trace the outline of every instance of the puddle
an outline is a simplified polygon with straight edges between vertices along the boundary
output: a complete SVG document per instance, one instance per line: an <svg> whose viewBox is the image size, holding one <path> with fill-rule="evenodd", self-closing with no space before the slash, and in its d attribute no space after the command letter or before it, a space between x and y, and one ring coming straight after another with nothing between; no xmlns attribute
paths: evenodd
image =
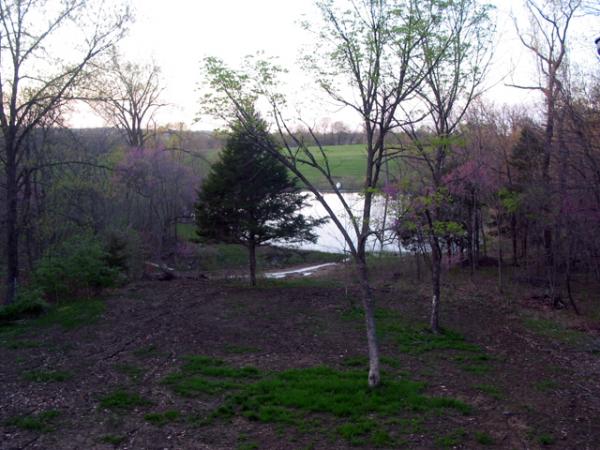
<svg viewBox="0 0 600 450"><path fill-rule="evenodd" d="M272 272L268 272L264 274L264 278L275 279L279 279L284 278L288 276L294 275L303 276L309 276L321 269L330 266L337 265L338 263L333 262L329 263L325 263L317 265L306 267L285 270Z"/></svg>

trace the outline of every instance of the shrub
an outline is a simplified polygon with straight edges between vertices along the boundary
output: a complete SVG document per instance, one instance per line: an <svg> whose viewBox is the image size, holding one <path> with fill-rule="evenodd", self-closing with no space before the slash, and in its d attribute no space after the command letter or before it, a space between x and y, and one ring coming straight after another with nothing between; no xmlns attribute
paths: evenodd
<svg viewBox="0 0 600 450"><path fill-rule="evenodd" d="M12 304L6 306L0 307L0 322L8 322L30 317L35 317L42 314L44 312L49 308L49 304L42 299L42 292L38 289L28 287L21 290L16 301Z"/></svg>
<svg viewBox="0 0 600 450"><path fill-rule="evenodd" d="M110 267L108 263L108 254L99 240L91 235L80 235L65 241L62 245L43 257L33 275L33 284L43 292L45 296L53 300L57 300L63 297L70 297L84 291L96 290L114 285L119 273L118 268Z"/></svg>

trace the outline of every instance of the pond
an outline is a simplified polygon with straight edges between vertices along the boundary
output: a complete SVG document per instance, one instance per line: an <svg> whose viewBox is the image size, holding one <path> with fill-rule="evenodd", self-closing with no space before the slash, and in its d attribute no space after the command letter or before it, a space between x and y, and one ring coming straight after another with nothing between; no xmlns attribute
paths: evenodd
<svg viewBox="0 0 600 450"><path fill-rule="evenodd" d="M327 223L315 229L318 239L316 243L304 242L297 244L277 243L279 245L307 250L315 250L332 253L348 253L348 246L339 230L333 221L329 220ZM386 231L383 245L374 235L370 237L368 241L367 250L371 252L399 252L399 243L392 231ZM356 245L356 237L351 224L351 220L345 211L341 202L335 193L324 193L324 198L345 226ZM384 223L384 214L386 210L385 196L375 196L372 208L372 228L379 231ZM316 199L312 193L308 193L307 205L301 210L304 215L315 218L329 217L321 202ZM352 210L355 217L362 217L364 197L359 193L351 192L342 194L346 202ZM385 224L387 228L394 220L394 211L397 206L394 201L389 201L387 205L387 216Z"/></svg>

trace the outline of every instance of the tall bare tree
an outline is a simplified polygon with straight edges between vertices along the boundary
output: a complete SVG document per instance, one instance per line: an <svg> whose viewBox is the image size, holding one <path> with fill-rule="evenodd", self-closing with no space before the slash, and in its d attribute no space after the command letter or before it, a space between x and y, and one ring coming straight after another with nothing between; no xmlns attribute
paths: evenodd
<svg viewBox="0 0 600 450"><path fill-rule="evenodd" d="M2 0L0 4L0 102L1 159L6 179L6 217L5 224L7 276L5 302L10 303L15 299L19 275L19 238L20 232L18 224L20 179L27 174L23 170L27 141L39 127L57 124L62 109L75 94L75 90L86 75L85 70L90 63L114 44L121 36L130 16L128 8L108 10L101 1L73 0L58 1L44 0Z"/></svg>
<svg viewBox="0 0 600 450"><path fill-rule="evenodd" d="M144 147L155 112L165 104L160 101L160 97L163 90L160 77L160 69L155 63L141 64L126 61L114 50L109 61L104 65L98 66L96 79L92 89L90 104L108 123L124 131L129 145L133 147Z"/></svg>

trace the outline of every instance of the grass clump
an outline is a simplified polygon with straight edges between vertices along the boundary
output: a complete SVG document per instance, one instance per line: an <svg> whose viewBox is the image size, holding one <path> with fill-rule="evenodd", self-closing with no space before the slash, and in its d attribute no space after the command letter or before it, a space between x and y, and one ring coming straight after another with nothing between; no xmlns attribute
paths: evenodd
<svg viewBox="0 0 600 450"><path fill-rule="evenodd" d="M574 345L581 344L584 340L586 336L584 333L566 328L561 324L551 320L531 317L523 320L526 328L538 334L567 344Z"/></svg>
<svg viewBox="0 0 600 450"><path fill-rule="evenodd" d="M138 394L129 392L122 389L118 389L101 398L100 403L102 407L113 410L130 410L140 406L147 406L152 403Z"/></svg>
<svg viewBox="0 0 600 450"><path fill-rule="evenodd" d="M50 432L55 430L56 419L60 416L60 412L56 410L49 410L37 414L15 417L7 420L6 425L15 427L23 430L41 432Z"/></svg>
<svg viewBox="0 0 600 450"><path fill-rule="evenodd" d="M461 428L459 428L448 434L444 436L438 437L435 442L439 446L445 448L450 448L459 445L467 434L465 430Z"/></svg>
<svg viewBox="0 0 600 450"><path fill-rule="evenodd" d="M560 385L555 381L550 379L547 379L543 380L538 381L540 382L535 383L534 388L539 391L544 392L545 392L557 389Z"/></svg>
<svg viewBox="0 0 600 450"><path fill-rule="evenodd" d="M204 356L189 356L185 358L186 362L179 372L167 376L163 381L179 394L188 397L204 394L212 395L241 387L240 381L255 378L259 376L259 371L252 367L247 367L237 368L228 366L221 360Z"/></svg>
<svg viewBox="0 0 600 450"><path fill-rule="evenodd" d="M4 306L0 306L0 323L5 323L26 318L36 317L47 311L51 306L41 298L41 293L38 291L33 291L29 290L14 303Z"/></svg>
<svg viewBox="0 0 600 450"><path fill-rule="evenodd" d="M81 300L67 301L58 304L54 307L50 309L46 315L40 317L31 323L35 326L50 326L57 325L62 327L63 329L68 330L95 323L99 318L105 309L105 304L102 300L96 299L85 299Z"/></svg>
<svg viewBox="0 0 600 450"><path fill-rule="evenodd" d="M545 434L540 435L537 440L539 444L544 445L553 445L556 441L556 440L552 435L544 433Z"/></svg>
<svg viewBox="0 0 600 450"><path fill-rule="evenodd" d="M335 424L336 435L354 444L367 443L373 446L390 446L394 441L387 429L393 423L385 420L405 412L424 413L430 411L453 410L463 414L470 414L471 406L452 398L426 396L423 392L425 387L423 383L384 376L381 386L371 390L367 385L367 374L365 370L355 370L341 371L326 367L295 369L268 374L260 373L256 369L231 367L219 359L202 356L188 356L180 371L168 376L165 380L175 391L184 396L193 396L201 394L225 394L225 402L200 423L221 418L225 420L238 415L254 421L295 427L302 431L309 431L320 425L311 421L314 414L328 415ZM365 363L362 358L348 358L345 363L352 367Z"/></svg>
<svg viewBox="0 0 600 450"><path fill-rule="evenodd" d="M125 436L116 435L108 434L109 435L105 435L100 438L100 442L117 446L118 445L122 443L125 439Z"/></svg>
<svg viewBox="0 0 600 450"><path fill-rule="evenodd" d="M502 394L500 390L500 389L495 386L488 384L478 384L473 387L479 391L488 395L494 399L498 400L502 398Z"/></svg>
<svg viewBox="0 0 600 450"><path fill-rule="evenodd" d="M484 432L476 432L475 434L475 438L478 443L484 445L493 445L495 442L493 438L488 434Z"/></svg>
<svg viewBox="0 0 600 450"><path fill-rule="evenodd" d="M181 412L173 410L169 410L162 413L150 413L145 415L144 418L147 421L157 426L163 426L169 423L176 421L181 417Z"/></svg>
<svg viewBox="0 0 600 450"><path fill-rule="evenodd" d="M23 378L28 381L45 383L52 382L63 382L69 380L74 376L69 372L65 371L47 370L41 369L37 370L28 371L23 373Z"/></svg>

